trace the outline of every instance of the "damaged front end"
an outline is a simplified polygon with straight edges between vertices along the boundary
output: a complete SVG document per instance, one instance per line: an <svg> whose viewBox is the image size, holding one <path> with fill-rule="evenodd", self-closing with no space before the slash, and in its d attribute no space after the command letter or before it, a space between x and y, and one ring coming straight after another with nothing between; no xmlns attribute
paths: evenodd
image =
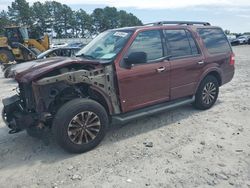
<svg viewBox="0 0 250 188"><path fill-rule="evenodd" d="M1 101L3 102L2 118L6 125L11 129L8 133L13 134L32 127L39 127L40 129L44 128L44 125L50 118L51 117L49 113L38 113L36 112L34 107L35 105L32 92L29 87L24 88L26 87L19 85L19 91L17 94L7 98L5 98ZM23 91L26 90L25 92Z"/></svg>
<svg viewBox="0 0 250 188"><path fill-rule="evenodd" d="M11 134L16 133L22 130L26 129L34 124L36 119L36 114L28 112L25 109L24 104L19 95L14 95L14 96L7 98L3 99L3 103L4 107L2 113L2 117L6 125L11 129L9 132Z"/></svg>
<svg viewBox="0 0 250 188"><path fill-rule="evenodd" d="M11 97L3 99L3 103L4 107L2 115L7 126L11 129L8 133L12 134L30 128L35 128L41 130L49 128L50 130L53 118L60 107L67 102L75 98L92 98L104 106L110 114L120 113L120 108L116 93L115 87L114 86L113 69L112 65L101 66L88 68L85 64L82 68L75 69L63 67L53 72L55 73L49 72L39 78L28 82L23 81L19 82L19 92L15 95Z"/></svg>

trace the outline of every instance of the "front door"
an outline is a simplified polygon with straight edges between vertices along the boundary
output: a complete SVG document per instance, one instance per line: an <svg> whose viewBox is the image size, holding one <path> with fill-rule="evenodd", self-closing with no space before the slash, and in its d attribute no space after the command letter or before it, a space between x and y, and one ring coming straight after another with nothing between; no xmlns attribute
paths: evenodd
<svg viewBox="0 0 250 188"><path fill-rule="evenodd" d="M145 31L139 32L137 36L130 47L125 57L134 52L143 52L147 55L146 62L140 64L135 62L134 66L130 68L123 68L124 61L123 59L120 65L121 67L117 70L117 74L119 90L119 95L123 112L131 111L140 108L161 102L169 100L170 89L169 85L170 73L170 63L166 60L164 60L164 53L162 39L162 35L161 31L157 30L151 30L149 31Z"/></svg>

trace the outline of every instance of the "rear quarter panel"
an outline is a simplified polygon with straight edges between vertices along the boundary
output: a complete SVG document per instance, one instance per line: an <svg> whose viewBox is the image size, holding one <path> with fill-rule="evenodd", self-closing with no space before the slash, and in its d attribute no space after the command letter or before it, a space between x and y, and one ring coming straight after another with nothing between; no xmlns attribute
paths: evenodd
<svg viewBox="0 0 250 188"><path fill-rule="evenodd" d="M197 40L199 43L201 47L205 57L205 61L204 59L205 64L203 68L203 70L200 76L199 77L199 81L197 82L196 89L197 90L200 83L207 75L213 72L217 72L221 79L221 81L220 85L222 85L232 80L232 79L234 75L234 65L230 65L230 58L233 52L231 48L231 51L226 53L210 54L205 46L205 45L202 39L197 33L197 28L196 30L196 34ZM218 27L208 27L211 28L217 28L218 30ZM228 42L230 46L231 47L230 43Z"/></svg>
<svg viewBox="0 0 250 188"><path fill-rule="evenodd" d="M207 58L205 64L206 64L203 69L202 73L200 76L200 78L196 86L196 90L197 90L200 83L208 74L215 72L219 75L221 79L220 86L225 84L231 81L234 75L234 66L233 66L229 64L230 58L230 54L226 55L226 57L225 58L225 54L217 56Z"/></svg>

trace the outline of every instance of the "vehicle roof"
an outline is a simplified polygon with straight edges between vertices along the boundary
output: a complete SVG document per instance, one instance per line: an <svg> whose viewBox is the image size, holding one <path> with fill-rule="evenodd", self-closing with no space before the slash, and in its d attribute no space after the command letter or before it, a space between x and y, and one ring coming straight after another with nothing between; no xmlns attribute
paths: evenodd
<svg viewBox="0 0 250 188"><path fill-rule="evenodd" d="M153 29L170 28L221 28L216 26L211 26L210 23L206 22L200 22L182 21L161 21L163 22L158 22L146 24L141 26L135 26L119 28L114 29L112 29L116 31L127 30L134 30Z"/></svg>
<svg viewBox="0 0 250 188"><path fill-rule="evenodd" d="M71 50L76 49L81 49L81 47L71 47L65 46L67 47L59 47L51 48L48 50L47 51L61 50L67 49Z"/></svg>

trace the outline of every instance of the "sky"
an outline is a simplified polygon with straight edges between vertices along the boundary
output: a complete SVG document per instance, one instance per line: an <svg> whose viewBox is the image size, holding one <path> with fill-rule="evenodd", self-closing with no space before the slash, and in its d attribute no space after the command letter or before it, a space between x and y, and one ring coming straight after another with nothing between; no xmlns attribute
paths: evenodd
<svg viewBox="0 0 250 188"><path fill-rule="evenodd" d="M61 3L66 4L72 8L72 9L77 10L81 8L90 14L95 8L103 8L106 6L111 6L115 7L119 10L125 10L128 12L132 13L140 19L143 23L147 23L161 21L204 21L209 22L213 25L219 26L232 32L242 33L245 32L250 32L250 0L69 0L56 0ZM13 0L0 0L0 10L6 10ZM37 0L26 0L31 4ZM39 0L41 2L45 2L45 0Z"/></svg>

